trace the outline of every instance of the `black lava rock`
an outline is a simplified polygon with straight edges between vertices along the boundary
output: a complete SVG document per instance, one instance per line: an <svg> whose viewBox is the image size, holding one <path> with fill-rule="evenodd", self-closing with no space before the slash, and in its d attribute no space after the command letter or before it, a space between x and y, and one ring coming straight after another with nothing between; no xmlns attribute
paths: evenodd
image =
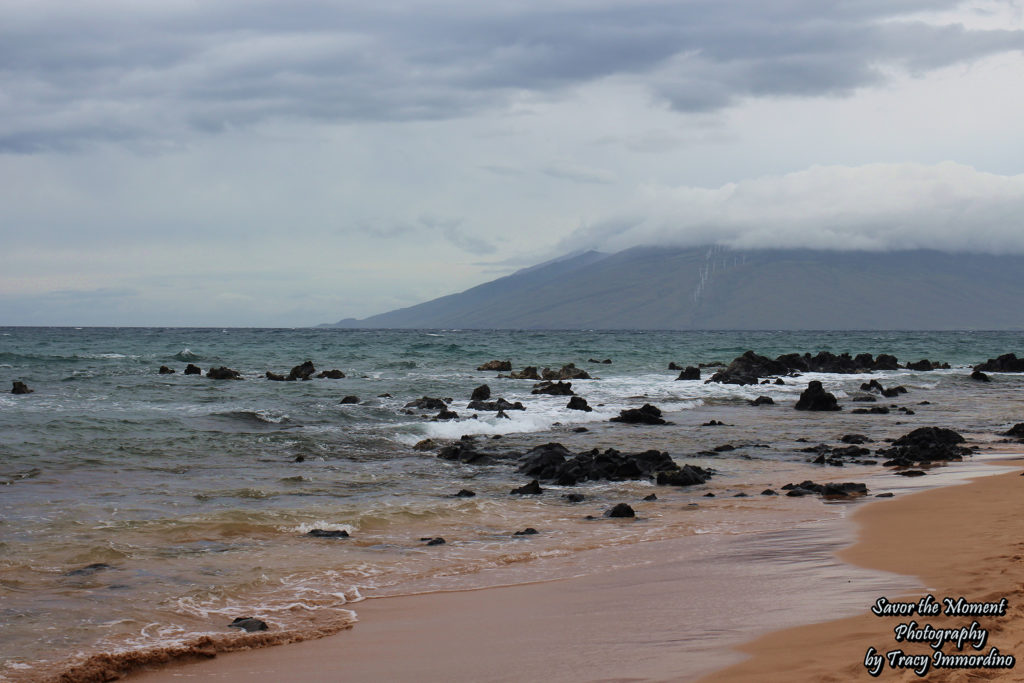
<svg viewBox="0 0 1024 683"><path fill-rule="evenodd" d="M241 629L247 632L268 631L268 626L264 621L251 617L240 617L234 619L227 627Z"/></svg>
<svg viewBox="0 0 1024 683"><path fill-rule="evenodd" d="M619 503L604 513L604 517L617 518L632 518L636 516L632 507L625 503Z"/></svg>
<svg viewBox="0 0 1024 683"><path fill-rule="evenodd" d="M611 419L612 422L621 422L631 424L664 425L669 423L662 418L661 410L650 404L645 404L640 408L621 410L619 416Z"/></svg>
<svg viewBox="0 0 1024 683"><path fill-rule="evenodd" d="M17 395L23 395L35 392L31 389L23 382L19 381L13 381L11 393Z"/></svg>
<svg viewBox="0 0 1024 683"><path fill-rule="evenodd" d="M306 533L306 536L318 538L347 538L350 536L348 532L344 530L334 530L314 529Z"/></svg>
<svg viewBox="0 0 1024 683"><path fill-rule="evenodd" d="M577 410L591 413L592 409L584 398L577 396L572 396L567 405L567 409Z"/></svg>
<svg viewBox="0 0 1024 683"><path fill-rule="evenodd" d="M433 398L424 396L424 397L411 401L403 406L406 408L410 408L426 410L442 410L447 407L447 403L443 400L439 398Z"/></svg>
<svg viewBox="0 0 1024 683"><path fill-rule="evenodd" d="M222 366L218 368L212 368L207 371L206 375L208 378L220 380L241 380L242 378L241 373L232 369Z"/></svg>
<svg viewBox="0 0 1024 683"><path fill-rule="evenodd" d="M807 389L801 394L800 398L796 404L794 409L808 411L835 411L841 409L834 395L824 390L821 382L816 380L810 382Z"/></svg>
<svg viewBox="0 0 1024 683"><path fill-rule="evenodd" d="M537 384L530 393L535 394L545 394L554 395L573 396L574 394L571 388L571 382L564 382L560 381L556 382L544 381Z"/></svg>
<svg viewBox="0 0 1024 683"><path fill-rule="evenodd" d="M510 491L510 495L539 495L543 493L543 490L540 486L538 481L535 479L523 486Z"/></svg>
<svg viewBox="0 0 1024 683"><path fill-rule="evenodd" d="M692 366L688 366L682 370L676 380L701 380L701 374L699 369Z"/></svg>

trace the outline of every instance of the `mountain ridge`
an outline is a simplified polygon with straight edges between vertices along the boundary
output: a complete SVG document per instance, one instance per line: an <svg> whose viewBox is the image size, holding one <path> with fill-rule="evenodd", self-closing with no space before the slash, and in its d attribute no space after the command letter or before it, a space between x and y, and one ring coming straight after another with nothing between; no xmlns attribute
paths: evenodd
<svg viewBox="0 0 1024 683"><path fill-rule="evenodd" d="M551 260L453 294L359 320L347 319L329 326L371 328L518 329L839 330L844 329L915 330L1024 329L1024 256L912 250L887 252L819 251L806 249L738 250L715 246L685 248L641 246L610 254L587 250Z"/></svg>

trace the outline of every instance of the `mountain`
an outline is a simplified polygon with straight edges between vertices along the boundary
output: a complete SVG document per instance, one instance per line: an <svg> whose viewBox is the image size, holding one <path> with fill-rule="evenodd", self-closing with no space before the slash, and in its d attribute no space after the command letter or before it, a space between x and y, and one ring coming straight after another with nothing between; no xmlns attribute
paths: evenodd
<svg viewBox="0 0 1024 683"><path fill-rule="evenodd" d="M951 253L927 250L885 252L790 250L733 250L718 246L697 248L639 247L612 254L587 251L540 264L456 294L363 319L339 321L336 326L370 328L553 329L766 329L795 330L877 329L881 330L1024 329L1024 256Z"/></svg>

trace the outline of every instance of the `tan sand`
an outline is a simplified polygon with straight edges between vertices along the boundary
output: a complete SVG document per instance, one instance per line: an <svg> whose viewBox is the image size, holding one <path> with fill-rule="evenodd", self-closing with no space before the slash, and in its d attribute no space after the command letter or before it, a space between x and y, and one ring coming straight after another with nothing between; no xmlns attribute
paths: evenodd
<svg viewBox="0 0 1024 683"><path fill-rule="evenodd" d="M866 610L887 586L902 586L890 599L907 593L908 584L823 559L836 549L836 541L824 545L820 534L837 535L836 524L790 542L776 557L765 557L762 543L760 562L749 562L750 547L732 547L736 562L723 561L722 541L700 537L645 544L631 550L635 565L568 580L480 590L370 600L356 605L360 621L353 630L321 640L221 656L211 660L136 675L132 679L147 683L256 678L267 681L461 681L522 680L569 681L691 680L739 660L721 647L749 639L751 622L762 630L823 620L865 606L861 616L774 632L740 648L754 658L709 675L706 681L873 681L862 664L868 646L885 652L902 646L893 641L892 627L908 619L875 617ZM978 619L991 632L990 643L1006 654L1024 653L1024 509L1024 478L1013 473L986 477L968 485L938 489L863 506L854 515L862 527L861 541L841 554L846 562L920 577L936 597L963 596L972 601L1010 599L1009 617ZM832 574L828 584L801 588L807 568L791 557L805 555L817 579ZM992 676L1004 680L1024 680L1023 666ZM972 619L918 619L922 623L968 625ZM896 676L887 668L881 680L919 680L909 670ZM931 672L925 680L980 680L975 678ZM904 646L907 652L929 652L927 644ZM928 591L909 593L915 601Z"/></svg>
<svg viewBox="0 0 1024 683"><path fill-rule="evenodd" d="M1002 653L1024 658L1024 477L1016 472L978 479L969 485L937 489L863 507L854 516L860 526L860 542L840 553L841 558L859 566L882 569L920 577L930 590L902 597L913 602L930 593L937 599L963 597L972 602L989 602L1007 598L1009 606L1006 617L979 617L979 625L991 634L980 654L987 654L994 645ZM872 680L863 663L869 646L883 653L899 649L909 653L932 653L927 644L895 642L894 628L911 620L941 628L969 626L974 617L879 617L867 610L860 616L771 633L741 648L753 658L701 680L706 682L743 681L833 681ZM1024 662L1009 670L962 669L928 670L923 681L1024 680ZM877 680L923 680L911 671L889 669L888 664ZM978 652L967 645L962 653L947 645L944 652L962 654ZM895 601L901 596L885 596Z"/></svg>

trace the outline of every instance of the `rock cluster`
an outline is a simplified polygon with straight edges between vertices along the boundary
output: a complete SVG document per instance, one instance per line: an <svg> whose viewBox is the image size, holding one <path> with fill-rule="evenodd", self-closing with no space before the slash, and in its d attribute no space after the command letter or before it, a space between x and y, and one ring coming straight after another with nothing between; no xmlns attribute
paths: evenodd
<svg viewBox="0 0 1024 683"><path fill-rule="evenodd" d="M959 433L951 429L936 427L921 427L895 440L890 448L877 450L878 454L891 459L883 464L887 466L909 466L916 463L939 461L959 461L972 454L972 449L961 445L966 442Z"/></svg>
<svg viewBox="0 0 1024 683"><path fill-rule="evenodd" d="M973 369L977 371L988 372L1006 372L1019 373L1024 372L1024 358L1018 358L1012 353L1008 353L1000 356L995 359L989 359L984 363L977 365Z"/></svg>
<svg viewBox="0 0 1024 683"><path fill-rule="evenodd" d="M710 471L688 465L681 467L666 453L653 450L636 453L623 453L615 449L599 450L595 449L574 455L559 443L549 443L535 448L523 455L519 460L518 472L538 479L552 481L559 485L570 486L583 481L599 480L616 481L640 479L654 479L660 484L682 486L704 483L711 475Z"/></svg>

